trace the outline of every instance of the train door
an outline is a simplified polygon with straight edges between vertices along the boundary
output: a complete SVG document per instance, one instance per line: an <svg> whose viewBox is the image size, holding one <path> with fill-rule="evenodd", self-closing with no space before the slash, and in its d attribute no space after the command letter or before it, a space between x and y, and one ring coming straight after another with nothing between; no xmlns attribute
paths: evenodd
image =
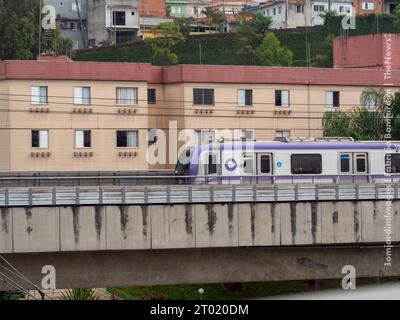
<svg viewBox="0 0 400 320"><path fill-rule="evenodd" d="M340 153L339 156L339 174L340 176L339 181L342 182L346 182L350 183L353 182L353 154L351 153Z"/></svg>
<svg viewBox="0 0 400 320"><path fill-rule="evenodd" d="M215 184L219 182L218 180L218 176L220 171L219 169L220 159L220 153L216 151L214 151L208 153L205 166L205 170L204 171L207 178L206 179L206 183L210 183Z"/></svg>
<svg viewBox="0 0 400 320"><path fill-rule="evenodd" d="M368 169L369 171L368 164L368 154L366 153L353 153L353 165L355 178L354 181L357 182L368 182Z"/></svg>
<svg viewBox="0 0 400 320"><path fill-rule="evenodd" d="M272 155L271 153L257 153L257 166L256 164L257 182L260 183L272 183L272 175L273 171L272 166L273 162Z"/></svg>

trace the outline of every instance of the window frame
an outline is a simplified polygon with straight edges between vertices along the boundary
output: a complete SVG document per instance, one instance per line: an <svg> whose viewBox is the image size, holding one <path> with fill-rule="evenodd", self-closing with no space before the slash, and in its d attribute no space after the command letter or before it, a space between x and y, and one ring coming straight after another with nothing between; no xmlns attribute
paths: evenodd
<svg viewBox="0 0 400 320"><path fill-rule="evenodd" d="M202 106L215 106L215 89L211 88L193 88L193 105ZM206 101L205 92L211 92L212 94L212 100L211 104L209 103L205 103ZM196 102L196 91L198 95L200 92L201 90L201 101L200 103Z"/></svg>
<svg viewBox="0 0 400 320"><path fill-rule="evenodd" d="M237 103L239 107L252 107L253 105L253 90L251 89L238 89L237 92ZM244 104L242 100L240 99L243 98L244 97ZM242 97L241 96L241 95L245 95Z"/></svg>
<svg viewBox="0 0 400 320"><path fill-rule="evenodd" d="M49 101L48 96L49 89L48 91L48 86L44 86L38 85L40 86L31 86L31 105L48 105ZM42 96L40 92L42 88L45 88L46 92L46 96ZM34 88L37 88L39 92L39 94L37 95L33 95L33 92ZM45 97L45 102L41 102L41 98L44 97ZM37 103L34 99L34 97L38 99Z"/></svg>
<svg viewBox="0 0 400 320"><path fill-rule="evenodd" d="M275 89L275 107L282 108L290 108L290 90ZM286 92L287 94L287 105L284 105L283 102L283 93ZM278 96L279 94L280 98L278 98Z"/></svg>
<svg viewBox="0 0 400 320"><path fill-rule="evenodd" d="M291 156L290 171L292 175L321 175L323 171L322 164L322 154L312 153L306 153L302 154L298 153L292 153ZM315 156L319 158L320 168L319 172L307 173L294 172L293 161L295 156Z"/></svg>
<svg viewBox="0 0 400 320"><path fill-rule="evenodd" d="M121 106L136 106L138 105L138 101L139 89L138 87L117 87L116 90L116 105ZM119 94L120 90L127 90L129 89L133 90L133 96L132 103L121 103L122 100L128 100L119 98Z"/></svg>
<svg viewBox="0 0 400 320"><path fill-rule="evenodd" d="M333 91L326 91L325 97L326 107L326 108L331 109L339 109L340 107L340 91L335 90ZM329 97L330 96L332 97ZM330 100L332 101L329 101Z"/></svg>
<svg viewBox="0 0 400 320"><path fill-rule="evenodd" d="M76 130L75 131L75 139L74 148L77 149L88 149L92 148L92 130L82 129L78 129ZM83 146L81 147L77 146L77 140L78 142L77 135L78 132L83 132ZM85 133L88 132L89 132L89 146L85 146Z"/></svg>
<svg viewBox="0 0 400 320"><path fill-rule="evenodd" d="M91 91L91 87L89 86L75 86L74 89L74 105L81 106L81 105L86 106L90 106L92 103ZM89 93L88 103L84 103L84 102L86 98L84 98L83 91L84 89L88 89ZM77 91L77 89L79 89L81 90L80 95L80 97L76 95ZM81 103L77 102L77 99L81 98Z"/></svg>
<svg viewBox="0 0 400 320"><path fill-rule="evenodd" d="M127 26L127 15L126 11L114 10L112 12L112 26L115 27L120 27ZM123 14L123 16L124 24L121 24L117 23L119 18L118 19L117 14Z"/></svg>
<svg viewBox="0 0 400 320"><path fill-rule="evenodd" d="M49 129L31 129L31 148L38 149L49 149ZM46 139L47 141L46 146L42 147L40 146L41 144L41 132L46 132ZM38 132L38 146L33 146L33 132L36 131Z"/></svg>
<svg viewBox="0 0 400 320"><path fill-rule="evenodd" d="M154 88L148 88L147 91L147 96L148 104L157 104L157 90ZM151 98L153 99L150 99Z"/></svg>
<svg viewBox="0 0 400 320"><path fill-rule="evenodd" d="M119 149L138 149L140 144L139 141L139 130L131 129L118 129L120 130L116 130L116 147ZM136 132L136 146L128 146L128 133L131 132ZM125 132L126 134L126 146L118 146L118 134L122 132Z"/></svg>

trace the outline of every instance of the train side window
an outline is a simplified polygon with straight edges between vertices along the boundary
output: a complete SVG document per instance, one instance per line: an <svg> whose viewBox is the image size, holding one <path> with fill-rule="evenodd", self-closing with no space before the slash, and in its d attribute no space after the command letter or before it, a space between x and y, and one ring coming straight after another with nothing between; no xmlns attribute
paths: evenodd
<svg viewBox="0 0 400 320"><path fill-rule="evenodd" d="M246 174L254 174L254 157L251 155L243 155L243 172Z"/></svg>
<svg viewBox="0 0 400 320"><path fill-rule="evenodd" d="M351 173L351 158L350 154L341 154L340 157L340 172L343 173Z"/></svg>
<svg viewBox="0 0 400 320"><path fill-rule="evenodd" d="M209 154L208 157L207 170L207 174L217 174L217 156L214 154Z"/></svg>
<svg viewBox="0 0 400 320"><path fill-rule="evenodd" d="M359 173L366 173L367 171L367 155L365 154L356 154L355 156L355 160L356 172Z"/></svg>
<svg viewBox="0 0 400 320"><path fill-rule="evenodd" d="M385 157L385 172L388 173L400 173L400 154L386 154Z"/></svg>
<svg viewBox="0 0 400 320"><path fill-rule="evenodd" d="M322 172L322 156L319 154L293 154L291 157L291 173L294 174L321 174Z"/></svg>
<svg viewBox="0 0 400 320"><path fill-rule="evenodd" d="M263 155L259 155L259 173L262 174L267 174L271 173L271 156L262 154Z"/></svg>

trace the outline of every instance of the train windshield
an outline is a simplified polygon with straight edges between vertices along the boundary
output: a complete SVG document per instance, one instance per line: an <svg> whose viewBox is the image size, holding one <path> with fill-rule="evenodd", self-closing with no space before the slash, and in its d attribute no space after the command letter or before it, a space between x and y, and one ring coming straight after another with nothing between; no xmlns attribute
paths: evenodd
<svg viewBox="0 0 400 320"><path fill-rule="evenodd" d="M186 175L188 174L191 161L194 151L194 149L192 148L186 148L179 157L177 164L175 168L175 174L178 175Z"/></svg>

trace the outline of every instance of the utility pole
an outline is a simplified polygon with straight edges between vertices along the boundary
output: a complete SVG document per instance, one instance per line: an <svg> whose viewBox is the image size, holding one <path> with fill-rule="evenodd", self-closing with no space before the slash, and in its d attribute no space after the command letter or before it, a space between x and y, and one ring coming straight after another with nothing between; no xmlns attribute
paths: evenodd
<svg viewBox="0 0 400 320"><path fill-rule="evenodd" d="M38 45L38 57L40 57L41 53L41 42L42 26L42 21L41 17L42 13L42 0L40 0L39 9L39 33L38 38L39 36Z"/></svg>
<svg viewBox="0 0 400 320"><path fill-rule="evenodd" d="M79 3L79 0L76 0L77 11L80 27L81 31L81 35L84 48L85 50L87 47L86 39L85 35L85 32L81 15Z"/></svg>

